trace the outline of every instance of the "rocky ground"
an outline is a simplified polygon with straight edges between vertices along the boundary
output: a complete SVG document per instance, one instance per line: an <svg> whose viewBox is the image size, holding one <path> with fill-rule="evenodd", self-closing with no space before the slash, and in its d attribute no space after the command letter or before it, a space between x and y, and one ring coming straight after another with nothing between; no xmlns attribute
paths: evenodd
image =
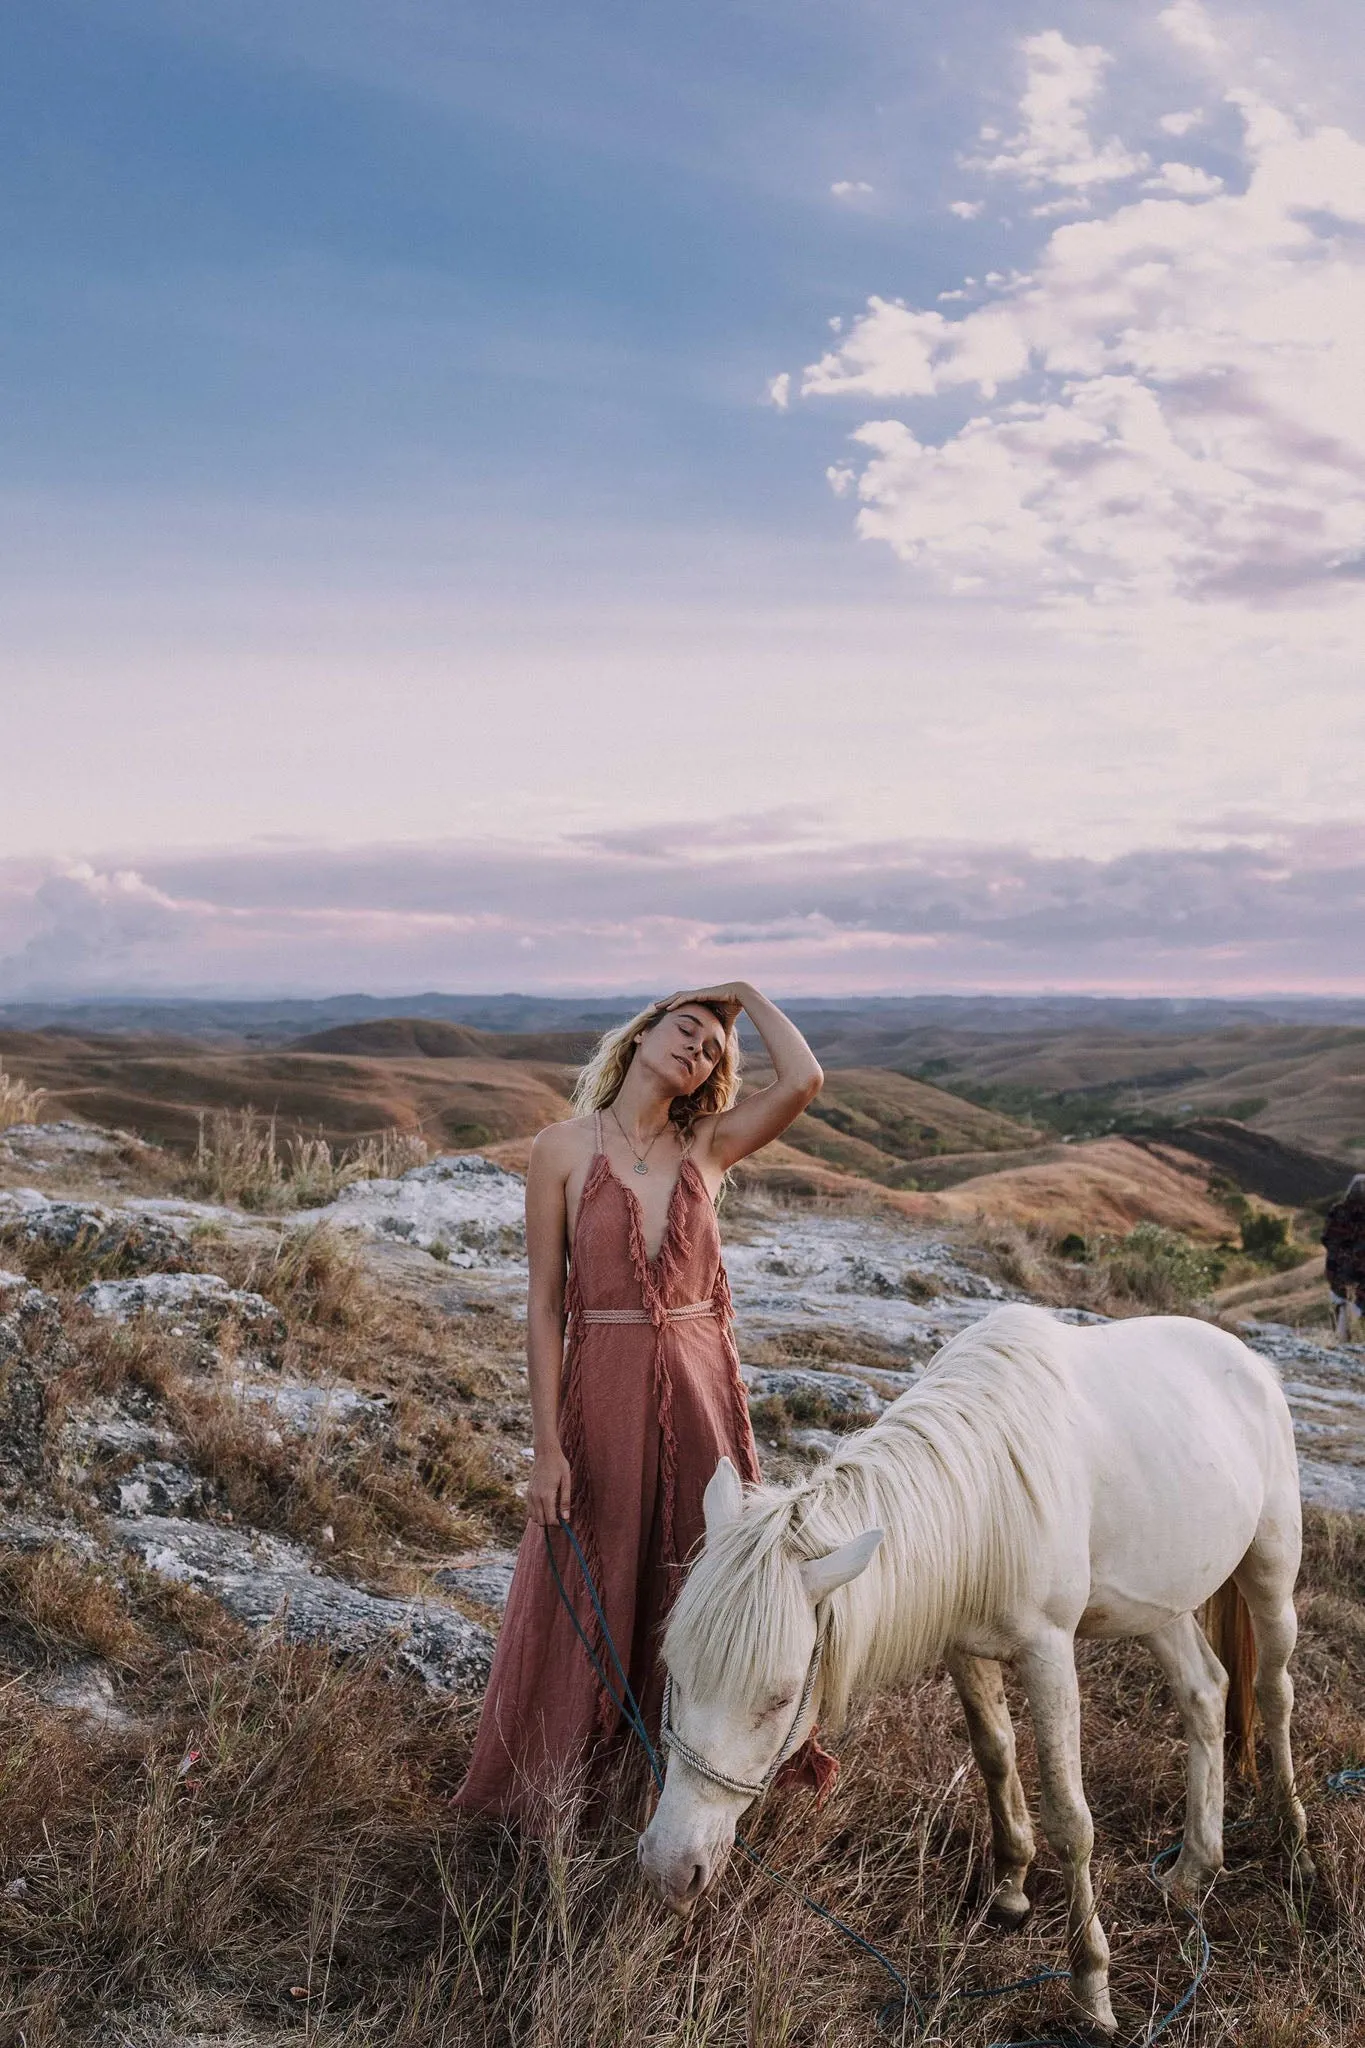
<svg viewBox="0 0 1365 2048"><path fill-rule="evenodd" d="M274 1220L164 1194L135 1193L139 1148L118 1135L62 1124L18 1129L0 1139L0 1353L6 1372L0 1474L18 1508L0 1529L0 1543L32 1552L47 1544L138 1560L149 1571L209 1593L243 1623L349 1651L385 1647L438 1691L476 1685L487 1664L491 1638L477 1616L504 1602L513 1554L504 1539L441 1555L419 1544L422 1585L406 1597L337 1569L334 1533L324 1523L312 1542L233 1518L153 1387L78 1373L83 1351L111 1330L156 1332L175 1349L179 1370L249 1432L296 1456L316 1458L392 1431L396 1396L352 1383L312 1356L308 1378L287 1366L288 1324L276 1302L228 1280L220 1268L277 1255L282 1238L323 1228L349 1243L374 1286L397 1293L433 1322L457 1326L483 1314L518 1320L525 1282L520 1180L477 1155L441 1158L394 1181L359 1181L328 1207ZM725 1224L743 1367L765 1466L780 1476L834 1446L839 1432L874 1419L951 1336L1012 1295L965 1236L954 1241L886 1216L788 1206L755 1195L730 1204ZM1241 1332L1279 1371L1294 1415L1306 1500L1365 1512L1365 1352L1253 1320ZM493 1468L514 1492L523 1489L530 1423L514 1340L460 1402Z"/></svg>

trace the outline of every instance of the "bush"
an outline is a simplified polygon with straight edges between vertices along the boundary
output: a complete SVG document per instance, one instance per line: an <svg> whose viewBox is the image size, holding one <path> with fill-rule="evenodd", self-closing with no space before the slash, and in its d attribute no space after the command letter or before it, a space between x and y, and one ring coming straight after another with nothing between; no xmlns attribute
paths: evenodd
<svg viewBox="0 0 1365 2048"><path fill-rule="evenodd" d="M1252 1212L1243 1220L1241 1228L1241 1248L1247 1255L1264 1263L1278 1264L1291 1249L1289 1241L1289 1222L1287 1218L1267 1212Z"/></svg>
<svg viewBox="0 0 1365 2048"><path fill-rule="evenodd" d="M1122 1239L1106 1246L1102 1255L1114 1287L1152 1312L1184 1313L1208 1296L1220 1278L1221 1262L1215 1253L1205 1250L1180 1233L1151 1222L1141 1222Z"/></svg>

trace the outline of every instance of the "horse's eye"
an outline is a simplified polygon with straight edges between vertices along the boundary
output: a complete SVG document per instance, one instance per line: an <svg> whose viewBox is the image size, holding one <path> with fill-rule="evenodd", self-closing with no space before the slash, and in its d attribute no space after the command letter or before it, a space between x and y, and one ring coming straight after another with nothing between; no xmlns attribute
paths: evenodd
<svg viewBox="0 0 1365 2048"><path fill-rule="evenodd" d="M760 1722L785 1709L790 1709L794 1702L794 1696L786 1693L773 1694L760 1708L756 1719Z"/></svg>

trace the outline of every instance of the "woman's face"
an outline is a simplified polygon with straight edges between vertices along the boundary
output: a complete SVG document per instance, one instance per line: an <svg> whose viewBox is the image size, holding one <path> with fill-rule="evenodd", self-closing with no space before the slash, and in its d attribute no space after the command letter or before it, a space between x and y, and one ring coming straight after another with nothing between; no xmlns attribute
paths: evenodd
<svg viewBox="0 0 1365 2048"><path fill-rule="evenodd" d="M667 1013L644 1033L637 1056L675 1095L691 1095L709 1079L724 1051L726 1030L718 1018L706 1007L686 1005Z"/></svg>

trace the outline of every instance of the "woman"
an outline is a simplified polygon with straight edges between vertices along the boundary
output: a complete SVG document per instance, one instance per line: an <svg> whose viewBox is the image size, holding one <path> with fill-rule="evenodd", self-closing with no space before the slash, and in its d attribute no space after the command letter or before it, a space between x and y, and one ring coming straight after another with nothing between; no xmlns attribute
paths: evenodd
<svg viewBox="0 0 1365 2048"><path fill-rule="evenodd" d="M605 1669L603 1637L559 1521L571 1523L602 1597L610 1633L649 1721L657 1727L662 1685L656 1651L663 1619L703 1527L702 1494L721 1456L729 1456L747 1481L759 1474L734 1342L714 1204L726 1171L784 1131L820 1090L822 1071L796 1026L748 983L675 994L603 1038L574 1097L581 1115L539 1133L527 1175L528 1359L534 1446L529 1515L468 1775L455 1800L466 1810L536 1819L592 1759L603 1760L618 1733L618 1712L600 1687L553 1582L543 1532L548 1529L560 1575ZM736 1103L739 1058L734 1025L743 1010L773 1062L774 1082Z"/></svg>

